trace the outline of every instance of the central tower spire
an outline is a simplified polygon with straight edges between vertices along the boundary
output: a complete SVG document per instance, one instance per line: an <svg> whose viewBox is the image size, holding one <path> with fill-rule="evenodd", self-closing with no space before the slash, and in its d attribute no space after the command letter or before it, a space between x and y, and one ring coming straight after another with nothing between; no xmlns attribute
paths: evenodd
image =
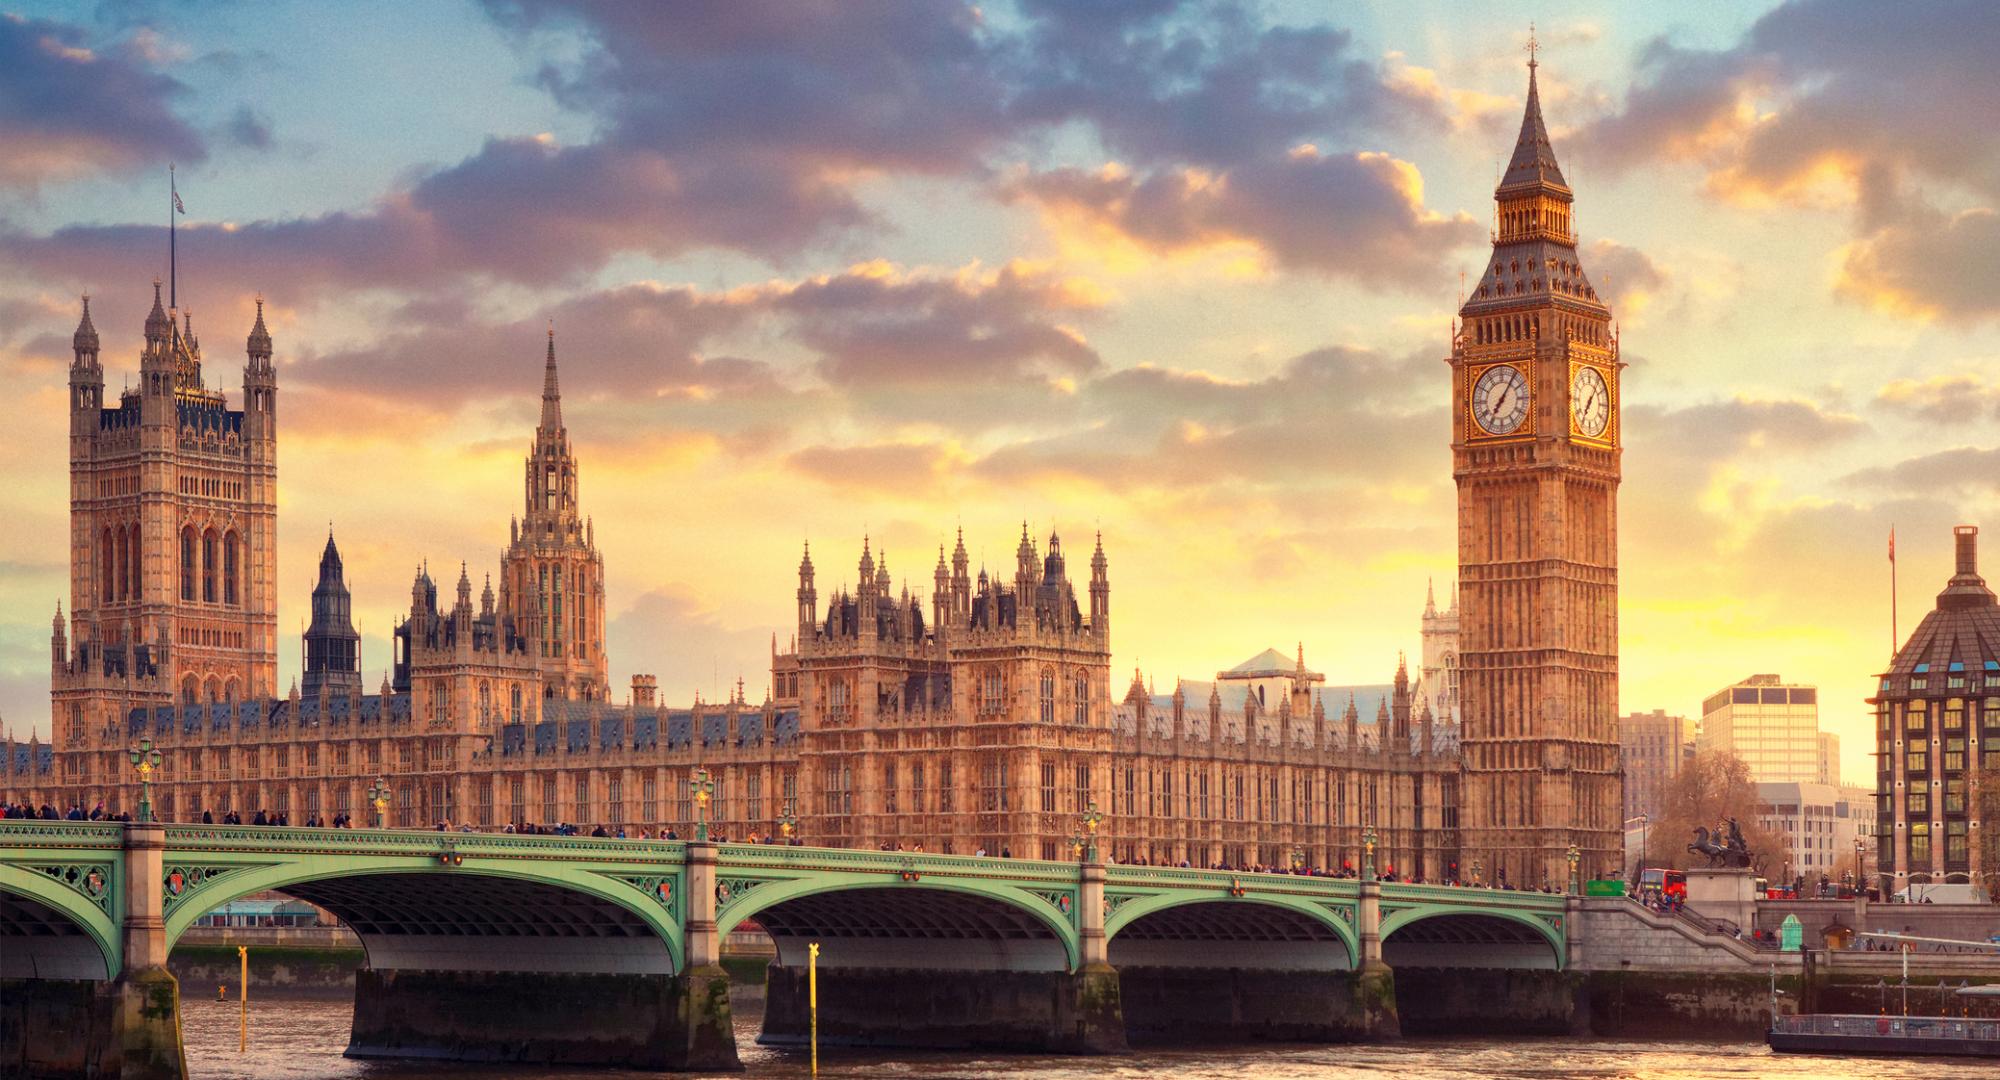
<svg viewBox="0 0 2000 1080"><path fill-rule="evenodd" d="M542 434L553 434L562 430L561 401L552 319L549 326L541 415L539 428Z"/></svg>

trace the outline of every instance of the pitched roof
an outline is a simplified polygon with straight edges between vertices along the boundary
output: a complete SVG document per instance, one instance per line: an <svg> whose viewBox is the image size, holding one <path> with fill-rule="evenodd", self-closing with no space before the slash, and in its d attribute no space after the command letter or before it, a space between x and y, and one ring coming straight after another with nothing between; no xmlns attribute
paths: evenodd
<svg viewBox="0 0 2000 1080"><path fill-rule="evenodd" d="M1538 183L1547 183L1568 188L1558 166L1541 112L1534 66L1531 62L1528 94L1516 147L1500 185L1501 189Z"/></svg>
<svg viewBox="0 0 2000 1080"><path fill-rule="evenodd" d="M1270 672L1293 672L1297 666L1295 659L1287 656L1272 647L1267 649L1227 670L1224 675L1246 675Z"/></svg>

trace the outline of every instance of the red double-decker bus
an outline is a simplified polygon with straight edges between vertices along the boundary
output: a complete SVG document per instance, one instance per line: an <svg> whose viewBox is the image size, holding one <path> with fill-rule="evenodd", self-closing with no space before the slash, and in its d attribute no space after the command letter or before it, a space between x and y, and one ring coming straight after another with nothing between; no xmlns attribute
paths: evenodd
<svg viewBox="0 0 2000 1080"><path fill-rule="evenodd" d="M1686 876L1684 871L1664 868L1648 868L1641 871L1638 887L1639 899L1662 898L1678 903L1684 902L1686 897Z"/></svg>

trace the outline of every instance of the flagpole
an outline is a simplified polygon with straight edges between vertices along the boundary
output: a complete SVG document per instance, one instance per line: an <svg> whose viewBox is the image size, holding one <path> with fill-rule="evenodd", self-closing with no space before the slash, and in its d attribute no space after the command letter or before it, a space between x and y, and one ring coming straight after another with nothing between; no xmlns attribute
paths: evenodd
<svg viewBox="0 0 2000 1080"><path fill-rule="evenodd" d="M170 201L169 206L170 246L169 307L177 310L177 255L176 216L177 188L174 181L174 164L170 162Z"/></svg>
<svg viewBox="0 0 2000 1080"><path fill-rule="evenodd" d="M1892 639L1890 656L1892 667L1896 655L1900 647L1900 638L1898 626L1898 594L1896 578L1895 537L1892 525L1889 547L1889 557L1891 572Z"/></svg>

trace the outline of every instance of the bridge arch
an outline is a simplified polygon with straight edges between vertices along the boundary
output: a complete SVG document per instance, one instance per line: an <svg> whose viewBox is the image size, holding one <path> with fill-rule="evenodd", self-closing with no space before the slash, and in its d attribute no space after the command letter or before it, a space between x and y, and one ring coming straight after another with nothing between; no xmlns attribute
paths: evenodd
<svg viewBox="0 0 2000 1080"><path fill-rule="evenodd" d="M804 968L808 938L821 943L821 965L863 968L938 968L939 951L925 943L945 939L960 943L950 954L951 970L1072 971L1081 963L1078 936L1068 916L1044 897L1013 886L938 878L904 881L877 874L846 873L795 879L725 882L732 895L718 897L717 928L722 936L753 918L773 940L781 966Z"/></svg>
<svg viewBox="0 0 2000 1080"><path fill-rule="evenodd" d="M169 949L200 916L228 901L260 891L281 891L332 911L361 938L371 968L671 975L684 969L684 947L674 898L645 893L637 886L600 873L558 866L546 868L524 861L500 866L443 866L428 858L345 858L321 855L295 861L213 871L172 904L165 919Z"/></svg>
<svg viewBox="0 0 2000 1080"><path fill-rule="evenodd" d="M1473 967L1544 970L1561 970L1566 964L1566 943L1559 925L1533 913L1497 907L1472 908L1439 904L1425 904L1385 913L1381 927L1383 959L1390 967L1455 968Z"/></svg>
<svg viewBox="0 0 2000 1080"><path fill-rule="evenodd" d="M1360 946L1353 927L1330 907L1299 897L1277 894L1230 897L1207 893L1172 893L1126 900L1107 916L1105 929L1112 967L1243 967L1322 970L1351 970L1356 964ZM1226 945L1226 957L1201 945Z"/></svg>
<svg viewBox="0 0 2000 1080"><path fill-rule="evenodd" d="M101 907L71 883L32 865L0 864L0 977L107 980L116 975L122 965L122 936L108 903ZM114 867L98 869L104 896L114 896L118 876ZM83 875L96 868L73 868Z"/></svg>

